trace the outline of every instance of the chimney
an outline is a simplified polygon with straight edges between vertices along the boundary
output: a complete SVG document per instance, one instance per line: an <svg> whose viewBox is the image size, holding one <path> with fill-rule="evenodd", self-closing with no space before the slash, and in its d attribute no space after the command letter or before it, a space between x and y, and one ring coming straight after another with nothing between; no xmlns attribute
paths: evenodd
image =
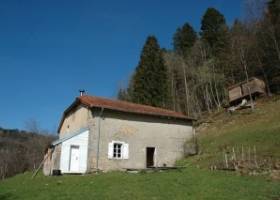
<svg viewBox="0 0 280 200"><path fill-rule="evenodd" d="M80 96L83 96L85 94L85 90L79 90L80 94Z"/></svg>

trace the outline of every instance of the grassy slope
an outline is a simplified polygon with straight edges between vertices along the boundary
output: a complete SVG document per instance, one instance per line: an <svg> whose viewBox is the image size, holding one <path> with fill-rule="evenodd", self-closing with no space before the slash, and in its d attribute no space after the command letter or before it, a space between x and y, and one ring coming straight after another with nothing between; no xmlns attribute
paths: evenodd
<svg viewBox="0 0 280 200"><path fill-rule="evenodd" d="M206 199L244 199L248 200L267 199L275 199L280 196L280 182L270 181L260 177L245 177L237 176L231 173L217 172L213 172L206 170L190 167L185 169L181 172L177 171L157 173L141 174L129 174L117 172L113 172L105 174L80 176L46 177L40 175L32 180L30 173L23 174L6 180L0 183L0 200L19 199L34 199L38 200L45 199L113 199L185 199L193 200Z"/></svg>
<svg viewBox="0 0 280 200"><path fill-rule="evenodd" d="M248 200L267 199L279 199L280 195L280 182L270 180L264 177L257 177L239 176L231 172L211 171L204 169L200 169L189 166L181 172L177 171L157 173L139 174L129 174L117 172L113 172L105 174L80 176L46 177L39 175L32 181L30 173L23 174L0 182L0 200L19 199L34 199L38 200L45 199L135 199L187 199L191 200L208 199L244 199ZM252 115L246 111L230 116L224 113L220 113L212 118L215 122L201 132L199 139L203 154L181 161L181 163L195 163L207 167L212 161L221 157L221 148L244 145L245 146L256 145L259 155L271 155L276 157L280 155L280 99L277 97L267 103L259 102L256 110Z"/></svg>
<svg viewBox="0 0 280 200"><path fill-rule="evenodd" d="M198 164L205 167L210 165L213 161L222 159L224 149L232 150L234 146L236 151L241 151L242 144L247 153L250 145L252 152L255 145L258 158L271 156L280 159L280 96L277 96L269 100L262 100L257 102L257 107L253 113L249 110L245 110L233 114L233 115L223 112L217 114L209 118L213 121L208 127L201 130L199 134L199 143L202 154L191 159L193 163Z"/></svg>

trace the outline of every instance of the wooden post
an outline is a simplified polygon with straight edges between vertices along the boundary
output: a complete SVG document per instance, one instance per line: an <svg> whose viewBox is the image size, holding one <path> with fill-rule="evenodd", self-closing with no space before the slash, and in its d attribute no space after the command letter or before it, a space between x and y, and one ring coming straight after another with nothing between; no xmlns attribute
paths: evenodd
<svg viewBox="0 0 280 200"><path fill-rule="evenodd" d="M248 160L250 164L251 162L251 147L249 145L248 152Z"/></svg>
<svg viewBox="0 0 280 200"><path fill-rule="evenodd" d="M52 153L48 152L47 156L44 158L40 164L37 169L33 174L31 178L33 179L37 174L42 166L43 166L44 163L51 154Z"/></svg>
<svg viewBox="0 0 280 200"><path fill-rule="evenodd" d="M241 151L241 160L244 161L244 148L242 144Z"/></svg>
<svg viewBox="0 0 280 200"><path fill-rule="evenodd" d="M255 145L254 148L254 160L256 168L258 168L257 158L256 147Z"/></svg>
<svg viewBox="0 0 280 200"><path fill-rule="evenodd" d="M228 161L227 153L225 151L224 157L225 155L225 163L227 170L229 168Z"/></svg>
<svg viewBox="0 0 280 200"><path fill-rule="evenodd" d="M232 149L233 155L233 157L232 155L234 162L236 160L236 156L234 146Z"/></svg>
<svg viewBox="0 0 280 200"><path fill-rule="evenodd" d="M239 155L240 151L238 146L237 145L236 152L236 159L237 161L240 156Z"/></svg>

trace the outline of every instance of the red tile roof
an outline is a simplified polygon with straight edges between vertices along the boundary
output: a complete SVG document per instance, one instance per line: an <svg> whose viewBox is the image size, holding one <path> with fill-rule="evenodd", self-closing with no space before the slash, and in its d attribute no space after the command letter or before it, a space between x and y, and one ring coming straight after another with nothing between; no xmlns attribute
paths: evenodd
<svg viewBox="0 0 280 200"><path fill-rule="evenodd" d="M152 115L163 116L179 118L186 119L190 119L185 115L181 113L172 111L170 110L159 108L145 105L137 104L124 101L117 100L113 100L85 95L84 96L78 97L79 101L83 104L90 107L102 107L106 109L116 110L119 111L132 113L143 114Z"/></svg>
<svg viewBox="0 0 280 200"><path fill-rule="evenodd" d="M63 118L60 124L59 129L60 130L62 123L63 120L66 114L76 105L81 104L91 108L101 108L113 110L123 112L139 114L146 115L158 116L174 118L186 120L195 120L192 118L188 117L185 115L181 113L170 110L145 105L137 104L129 102L117 100L113 100L97 97L85 95L83 96L77 97L75 102L68 108L65 110Z"/></svg>

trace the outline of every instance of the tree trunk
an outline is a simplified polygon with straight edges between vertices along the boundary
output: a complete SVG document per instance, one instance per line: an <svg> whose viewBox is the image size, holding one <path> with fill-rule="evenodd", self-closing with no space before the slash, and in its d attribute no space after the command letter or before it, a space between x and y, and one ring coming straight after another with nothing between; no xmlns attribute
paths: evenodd
<svg viewBox="0 0 280 200"><path fill-rule="evenodd" d="M218 108L222 107L221 106L221 103L219 97L219 93L217 87L216 78L215 74L215 70L214 63L212 66L214 79L214 83L216 95L217 100L218 104Z"/></svg>
<svg viewBox="0 0 280 200"><path fill-rule="evenodd" d="M206 83L205 88L205 92L204 90L205 94L205 97L204 95L205 101L205 103L209 114L211 112L211 108L209 96L207 85Z"/></svg>
<svg viewBox="0 0 280 200"><path fill-rule="evenodd" d="M272 27L272 37L275 49L277 53L278 60L280 61L280 50L276 36L275 29L276 28Z"/></svg>
<svg viewBox="0 0 280 200"><path fill-rule="evenodd" d="M173 103L172 101L173 106L173 110L176 111L176 99L175 95L176 91L175 93L176 88L174 86L174 73L171 73L171 93L172 99Z"/></svg>
<svg viewBox="0 0 280 200"><path fill-rule="evenodd" d="M243 65L246 77L247 85L249 82L249 78L248 74L247 63L245 59L245 54L243 49L241 47L240 51L241 57L241 62ZM252 96L250 87L248 87L249 94L250 98L251 105L251 109L254 110L254 108Z"/></svg>
<svg viewBox="0 0 280 200"><path fill-rule="evenodd" d="M270 88L269 83L266 72L265 71L263 67L263 63L262 63L260 58L258 54L256 54L257 59L258 57L258 62L263 75L266 86L267 92L267 94L270 98L272 95Z"/></svg>
<svg viewBox="0 0 280 200"><path fill-rule="evenodd" d="M187 80L186 71L184 65L182 65L183 69L184 82L185 90L186 101L186 105L187 109L186 107L188 117L190 113L189 112L189 94Z"/></svg>

